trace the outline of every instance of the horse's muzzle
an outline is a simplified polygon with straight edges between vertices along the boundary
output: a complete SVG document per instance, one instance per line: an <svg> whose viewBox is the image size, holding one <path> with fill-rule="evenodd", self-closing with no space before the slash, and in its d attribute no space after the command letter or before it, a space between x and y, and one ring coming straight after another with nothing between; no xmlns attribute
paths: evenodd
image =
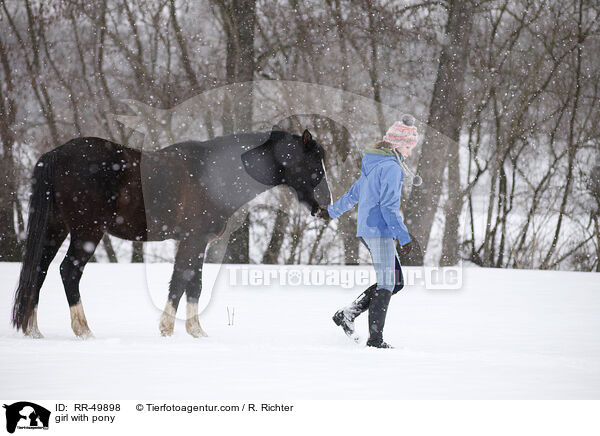
<svg viewBox="0 0 600 436"><path fill-rule="evenodd" d="M330 191L326 180L324 179L314 188L314 197L320 206L327 206L332 204L332 200Z"/></svg>

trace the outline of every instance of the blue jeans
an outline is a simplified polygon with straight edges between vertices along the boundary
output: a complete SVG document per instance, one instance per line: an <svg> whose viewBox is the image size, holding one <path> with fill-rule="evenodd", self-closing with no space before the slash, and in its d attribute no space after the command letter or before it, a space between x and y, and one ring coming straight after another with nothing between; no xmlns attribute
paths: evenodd
<svg viewBox="0 0 600 436"><path fill-rule="evenodd" d="M401 266L396 251L394 238L388 237L361 237L360 239L368 249L371 255L377 278L377 289L386 289L394 294L403 288L404 284Z"/></svg>

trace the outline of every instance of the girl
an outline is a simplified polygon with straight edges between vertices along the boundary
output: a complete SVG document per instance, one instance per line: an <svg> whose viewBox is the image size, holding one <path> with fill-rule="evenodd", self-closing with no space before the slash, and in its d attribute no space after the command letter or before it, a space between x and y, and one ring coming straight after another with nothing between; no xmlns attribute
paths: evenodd
<svg viewBox="0 0 600 436"><path fill-rule="evenodd" d="M411 238L400 214L401 189L404 177L404 170L413 176L413 184L420 184L419 178L411 173L404 163L404 159L410 156L413 148L417 145L418 133L412 116L404 115L401 121L394 122L381 141L366 149L362 161L361 176L339 200L326 208L321 208L317 215L326 219L338 217L358 203L357 235L370 251L377 278L377 283L368 288L351 304L335 313L333 317L335 324L341 327L347 335L358 341L354 333L354 321L363 311L369 310L369 336L367 346L379 348L393 348L383 340L383 331L387 310L391 296L404 287L401 267L395 247L394 239L397 239L405 252L410 251Z"/></svg>

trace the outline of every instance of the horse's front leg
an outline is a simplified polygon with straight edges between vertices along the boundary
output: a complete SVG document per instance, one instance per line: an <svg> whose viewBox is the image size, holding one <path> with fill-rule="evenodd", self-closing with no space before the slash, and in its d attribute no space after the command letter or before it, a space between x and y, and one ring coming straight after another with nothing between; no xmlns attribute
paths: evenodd
<svg viewBox="0 0 600 436"><path fill-rule="evenodd" d="M186 329L188 333L195 337L207 336L200 326L198 318L198 303L201 287L201 278L202 266L206 244L203 238L188 238L188 239L180 241L176 256L174 270L170 284L169 295L165 308L161 317L159 328L163 336L170 336L173 332L177 308L182 295L185 291L187 295L186 322Z"/></svg>
<svg viewBox="0 0 600 436"><path fill-rule="evenodd" d="M203 330L200 324L198 316L198 300L195 300L195 302L188 300L186 310L186 331L192 336L197 338L200 337L208 337L207 333Z"/></svg>
<svg viewBox="0 0 600 436"><path fill-rule="evenodd" d="M188 282L185 290L187 303L186 310L186 330L192 337L204 337L208 336L201 326L198 317L198 304L202 288L202 271L205 253L206 245L205 243L202 247L199 243L198 249L200 250L197 254L198 263L193 276Z"/></svg>

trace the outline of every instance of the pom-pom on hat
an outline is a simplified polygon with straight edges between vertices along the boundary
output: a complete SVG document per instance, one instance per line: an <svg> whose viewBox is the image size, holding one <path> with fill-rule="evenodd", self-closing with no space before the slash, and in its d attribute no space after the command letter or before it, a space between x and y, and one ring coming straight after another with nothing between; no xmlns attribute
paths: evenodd
<svg viewBox="0 0 600 436"><path fill-rule="evenodd" d="M400 146L405 146L412 148L417 145L418 135L417 127L414 124L414 118L410 115L403 115L401 121L397 121L387 130L386 134L383 138L384 141L392 145L393 150L394 149Z"/></svg>

